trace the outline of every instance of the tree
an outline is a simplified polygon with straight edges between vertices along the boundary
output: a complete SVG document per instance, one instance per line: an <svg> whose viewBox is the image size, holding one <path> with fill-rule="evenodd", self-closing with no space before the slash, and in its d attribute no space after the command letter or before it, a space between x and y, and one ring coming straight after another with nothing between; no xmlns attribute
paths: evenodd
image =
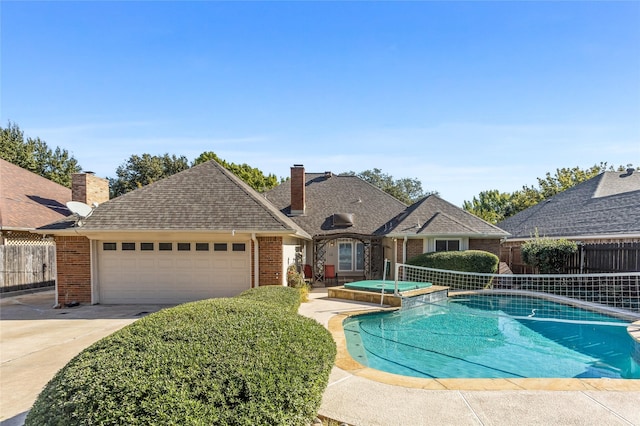
<svg viewBox="0 0 640 426"><path fill-rule="evenodd" d="M395 180L392 176L382 172L378 167L371 170L366 170L357 174L351 170L344 175L356 176L388 193L404 203L410 205L429 194L437 195L436 191L424 192L421 183L418 179L404 178Z"/></svg>
<svg viewBox="0 0 640 426"><path fill-rule="evenodd" d="M264 192L277 186L280 182L274 174L265 175L262 171L245 163L241 164L230 163L220 158L213 151L208 151L202 153L199 157L195 159L193 165L196 165L213 159L226 169L230 171L258 192Z"/></svg>
<svg viewBox="0 0 640 426"><path fill-rule="evenodd" d="M65 150L58 147L53 150L40 138L24 137L24 133L16 124L9 121L6 128L0 128L0 158L64 186L71 187L71 175L82 170L76 159Z"/></svg>
<svg viewBox="0 0 640 426"><path fill-rule="evenodd" d="M556 194L572 187L580 183L590 179L607 170L614 171L613 166L607 167L607 162L602 162L598 165L595 165L587 169L583 170L578 167L557 169L553 176L547 171L545 178L537 178L539 186L539 191L543 199L547 199ZM619 166L617 170L623 171L626 167Z"/></svg>
<svg viewBox="0 0 640 426"><path fill-rule="evenodd" d="M188 159L183 156L169 155L168 153L161 156L153 156L149 154L133 155L123 164L117 168L116 172L117 178L109 178L110 188L110 196L113 198L135 189L149 184L189 168Z"/></svg>
<svg viewBox="0 0 640 426"><path fill-rule="evenodd" d="M514 195L505 192L501 192L497 190L491 190L487 191L483 191L470 202L465 200L463 204L463 209L485 220L486 221L494 224L509 216L512 206Z"/></svg>
<svg viewBox="0 0 640 426"><path fill-rule="evenodd" d="M578 167L556 169L554 176L549 172L542 178L537 178L539 187L525 186L520 190L510 193L501 193L496 190L482 191L477 198L475 196L472 201L464 201L463 206L465 210L494 224L574 186L590 179L605 171L623 171L633 166L631 164L616 167L608 166L605 161L583 170Z"/></svg>

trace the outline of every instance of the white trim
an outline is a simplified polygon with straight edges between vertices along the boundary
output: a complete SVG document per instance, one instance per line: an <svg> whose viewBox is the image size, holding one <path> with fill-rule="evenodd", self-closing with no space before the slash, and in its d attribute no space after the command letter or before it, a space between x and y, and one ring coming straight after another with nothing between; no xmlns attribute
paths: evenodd
<svg viewBox="0 0 640 426"><path fill-rule="evenodd" d="M434 252L437 252L437 242L440 241L446 241L447 243L447 250L444 251L455 251L453 250L448 250L448 242L451 241L458 241L458 250L454 250L457 251L462 251L464 250L462 238L457 238L439 237L435 237L433 240L434 244L433 246Z"/></svg>
<svg viewBox="0 0 640 426"><path fill-rule="evenodd" d="M91 280L90 278L91 286L91 304L94 305L100 303L99 297L99 293L98 289L99 285L99 279L98 250L98 240L90 240L90 268Z"/></svg>
<svg viewBox="0 0 640 426"><path fill-rule="evenodd" d="M552 236L548 237L544 236L540 236L539 238L559 239L566 239L575 241L580 240L589 240L612 239L640 239L640 234L604 234L600 235L588 235L566 236ZM526 238L523 237L519 238L507 238L503 240L503 243L535 240L537 237L528 237Z"/></svg>
<svg viewBox="0 0 640 426"><path fill-rule="evenodd" d="M31 229L30 232L37 234L42 234L60 236L78 235L86 237L90 239L127 238L123 236L146 234L152 234L157 236L157 238L172 238L166 236L176 234L183 235L188 234L208 236L206 235L229 235L232 231L236 236L256 234L260 236L291 236L297 238L308 240L313 240L308 234L302 234L294 230L284 230L280 231L276 230L264 230L254 229L232 230L186 229L127 229L105 230L87 229L83 227L76 227L60 230L35 230Z"/></svg>
<svg viewBox="0 0 640 426"><path fill-rule="evenodd" d="M251 240L253 243L254 251L253 256L254 256L252 260L254 264L254 274L255 280L252 287L259 287L259 245L255 233L251 233ZM249 280L251 283L251 277L250 275ZM249 273L251 276L251 271Z"/></svg>
<svg viewBox="0 0 640 426"><path fill-rule="evenodd" d="M357 249L358 245L361 245L363 249L363 255L364 253L364 244L361 240L350 238L338 238L337 241L337 253L338 257L337 264L337 272L356 273L365 271L357 268L358 260L358 251ZM350 245L351 249L351 259L350 261L351 265L351 269L340 269L340 244L346 244ZM364 263L364 258L362 258L362 259Z"/></svg>

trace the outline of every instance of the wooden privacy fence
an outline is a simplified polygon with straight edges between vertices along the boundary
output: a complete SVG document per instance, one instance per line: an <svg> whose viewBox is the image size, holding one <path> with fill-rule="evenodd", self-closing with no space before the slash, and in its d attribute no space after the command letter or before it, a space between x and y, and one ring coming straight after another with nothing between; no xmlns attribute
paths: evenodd
<svg viewBox="0 0 640 426"><path fill-rule="evenodd" d="M607 273L640 272L640 243L605 243L579 244L577 253L567 259L563 273L570 274ZM502 246L500 260L506 263L514 273L533 273L537 271L522 262L520 246Z"/></svg>
<svg viewBox="0 0 640 426"><path fill-rule="evenodd" d="M10 291L48 286L52 286L55 284L56 274L55 245L42 246L16 245L0 245L0 293Z"/></svg>
<svg viewBox="0 0 640 426"><path fill-rule="evenodd" d="M579 245L578 251L567 261L565 273L571 274L580 273L636 272L640 271L640 243L608 243L606 244L585 244Z"/></svg>

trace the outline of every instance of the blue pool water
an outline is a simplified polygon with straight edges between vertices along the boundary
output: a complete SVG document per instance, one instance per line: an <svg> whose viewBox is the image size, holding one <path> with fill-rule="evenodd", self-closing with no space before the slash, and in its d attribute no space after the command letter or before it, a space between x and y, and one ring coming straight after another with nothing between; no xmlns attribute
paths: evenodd
<svg viewBox="0 0 640 426"><path fill-rule="evenodd" d="M430 378L618 378L640 379L640 365L634 358L638 358L636 344L626 330L628 322L598 313L538 298L504 295L471 295L462 297L451 297L447 300L406 310L368 314L349 318L343 324L349 352L354 359L369 367L401 375Z"/></svg>

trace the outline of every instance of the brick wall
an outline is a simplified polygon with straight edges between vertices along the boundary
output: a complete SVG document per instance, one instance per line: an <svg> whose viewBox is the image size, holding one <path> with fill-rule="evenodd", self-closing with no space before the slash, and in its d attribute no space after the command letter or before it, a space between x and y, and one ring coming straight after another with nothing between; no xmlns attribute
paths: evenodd
<svg viewBox="0 0 640 426"><path fill-rule="evenodd" d="M414 257L423 253L424 240L420 239L409 239L407 242L407 255L406 259L408 260Z"/></svg>
<svg viewBox="0 0 640 426"><path fill-rule="evenodd" d="M72 200L81 202L91 206L94 202L99 204L109 200L109 185L108 180L98 177L90 173L79 173L75 174L72 174Z"/></svg>
<svg viewBox="0 0 640 426"><path fill-rule="evenodd" d="M499 257L500 257L501 245L499 239L469 239L469 250L480 250L492 253Z"/></svg>
<svg viewBox="0 0 640 426"><path fill-rule="evenodd" d="M282 237L258 237L259 257L259 286L270 285L282 285L285 278L283 270L283 241Z"/></svg>
<svg viewBox="0 0 640 426"><path fill-rule="evenodd" d="M59 236L55 238L56 244L57 283L58 291L58 302L62 305L73 302L86 303L91 303L91 276L90 253L90 241L86 237L78 236Z"/></svg>

